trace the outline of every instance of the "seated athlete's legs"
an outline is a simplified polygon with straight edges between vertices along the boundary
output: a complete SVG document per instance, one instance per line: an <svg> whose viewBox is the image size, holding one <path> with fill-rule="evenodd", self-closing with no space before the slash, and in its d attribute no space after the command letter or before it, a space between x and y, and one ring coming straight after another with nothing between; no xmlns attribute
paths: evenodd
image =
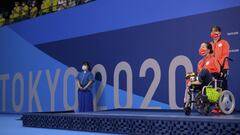
<svg viewBox="0 0 240 135"><path fill-rule="evenodd" d="M201 82L203 86L207 85L212 81L213 77L209 71L208 70L208 69L203 68L200 72L198 76L200 78L198 78L200 82Z"/></svg>

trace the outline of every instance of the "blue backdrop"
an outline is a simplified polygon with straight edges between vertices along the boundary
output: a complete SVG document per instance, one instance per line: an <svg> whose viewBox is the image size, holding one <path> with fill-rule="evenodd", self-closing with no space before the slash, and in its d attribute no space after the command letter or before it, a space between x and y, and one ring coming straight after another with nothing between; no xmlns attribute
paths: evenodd
<svg viewBox="0 0 240 135"><path fill-rule="evenodd" d="M0 90L1 94L0 99L0 105L1 112L51 111L62 110L77 109L77 100L76 87L74 78L81 67L81 63L86 60L91 63L96 80L92 91L94 95L95 110L118 108L151 108L180 109L183 104L183 98L185 90L185 82L184 77L186 72L192 71L196 71L196 64L200 58L198 51L201 42L210 41L209 34L212 25L218 25L222 27L222 32L223 38L230 42L231 50L230 57L235 60L230 65L230 79L229 81L230 89L236 97L237 109L240 109L239 90L239 80L237 76L239 66L240 22L239 14L240 12L240 2L232 0L227 1L203 1L199 2L187 1L180 2L176 1L166 1L166 2L154 0L150 3L142 3L135 0L131 1L101 0L92 3L36 18L1 28L0 33L1 48L0 55Z"/></svg>

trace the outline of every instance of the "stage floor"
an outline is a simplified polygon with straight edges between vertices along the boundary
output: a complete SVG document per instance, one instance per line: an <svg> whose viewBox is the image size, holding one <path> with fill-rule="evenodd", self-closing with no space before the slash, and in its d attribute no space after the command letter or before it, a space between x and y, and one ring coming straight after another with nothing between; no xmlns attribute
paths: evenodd
<svg viewBox="0 0 240 135"><path fill-rule="evenodd" d="M36 128L24 127L22 125L22 121L20 120L21 116L20 114L0 114L0 135L117 135L115 134L106 134L100 133L84 132L76 131L64 130L40 128Z"/></svg>
<svg viewBox="0 0 240 135"><path fill-rule="evenodd" d="M207 116L201 115L197 112L192 112L190 116L186 116L183 111L179 110L152 110L134 109L116 109L112 110L102 111L97 112L77 113L66 113L66 115L78 115L82 116L97 117L95 116L102 117L123 117L128 118L126 117L133 118L137 118L141 117L143 119L147 119L151 118L156 119L165 119L170 120L168 119L179 120L183 120L181 119L187 120L210 121L208 120L215 121L219 121L219 120L223 121L227 121L227 122L231 121L240 122L240 112L234 112L233 114L229 115L219 114L215 114L211 113L208 115Z"/></svg>
<svg viewBox="0 0 240 135"><path fill-rule="evenodd" d="M186 116L183 111L179 110L154 110L132 109L114 109L116 110L101 111L97 112L75 113L24 113L22 118L23 122L23 126L29 127L48 128L59 129L72 130L94 132L112 133L123 134L135 134L139 135L152 134L150 135L157 134L218 134L234 134L232 135L240 134L240 113L236 112L230 115L216 114L210 114L207 116L203 116L196 112L192 112L191 116Z"/></svg>

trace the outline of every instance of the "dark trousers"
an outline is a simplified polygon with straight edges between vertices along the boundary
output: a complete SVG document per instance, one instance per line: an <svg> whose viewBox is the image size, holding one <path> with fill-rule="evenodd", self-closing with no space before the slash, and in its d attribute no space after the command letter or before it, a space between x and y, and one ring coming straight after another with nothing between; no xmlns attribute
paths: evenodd
<svg viewBox="0 0 240 135"><path fill-rule="evenodd" d="M227 81L228 75L228 70L224 70L223 72L224 76L220 76L220 74L218 73L211 73L206 69L205 68L201 70L198 76L199 77L199 81L203 83L202 84L201 86L205 86L209 84L212 80L213 77L217 79L222 81L222 84L219 86L217 86L223 88L223 90L228 90L228 79Z"/></svg>
<svg viewBox="0 0 240 135"><path fill-rule="evenodd" d="M228 90L228 75L229 77L228 69L224 69L223 72L223 76L221 80L222 80L222 86L223 90Z"/></svg>
<svg viewBox="0 0 240 135"><path fill-rule="evenodd" d="M208 85L212 80L215 75L210 73L208 70L208 69L203 68L199 73L198 77L199 81L203 84L200 85L204 86Z"/></svg>

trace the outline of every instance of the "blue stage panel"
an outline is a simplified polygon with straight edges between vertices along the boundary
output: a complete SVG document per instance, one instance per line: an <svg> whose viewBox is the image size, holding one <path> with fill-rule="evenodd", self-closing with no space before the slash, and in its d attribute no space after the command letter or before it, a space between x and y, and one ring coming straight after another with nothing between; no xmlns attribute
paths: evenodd
<svg viewBox="0 0 240 135"><path fill-rule="evenodd" d="M118 110L104 111L100 112L80 113L24 113L22 118L23 120L23 126L29 127L48 128L60 129L73 130L95 132L115 133L124 134L185 134L235 134L233 135L240 134L240 113L235 113L231 115L216 115L202 116L197 113L194 113L190 116L185 116L183 111L173 111L151 110L122 109L116 109Z"/></svg>

